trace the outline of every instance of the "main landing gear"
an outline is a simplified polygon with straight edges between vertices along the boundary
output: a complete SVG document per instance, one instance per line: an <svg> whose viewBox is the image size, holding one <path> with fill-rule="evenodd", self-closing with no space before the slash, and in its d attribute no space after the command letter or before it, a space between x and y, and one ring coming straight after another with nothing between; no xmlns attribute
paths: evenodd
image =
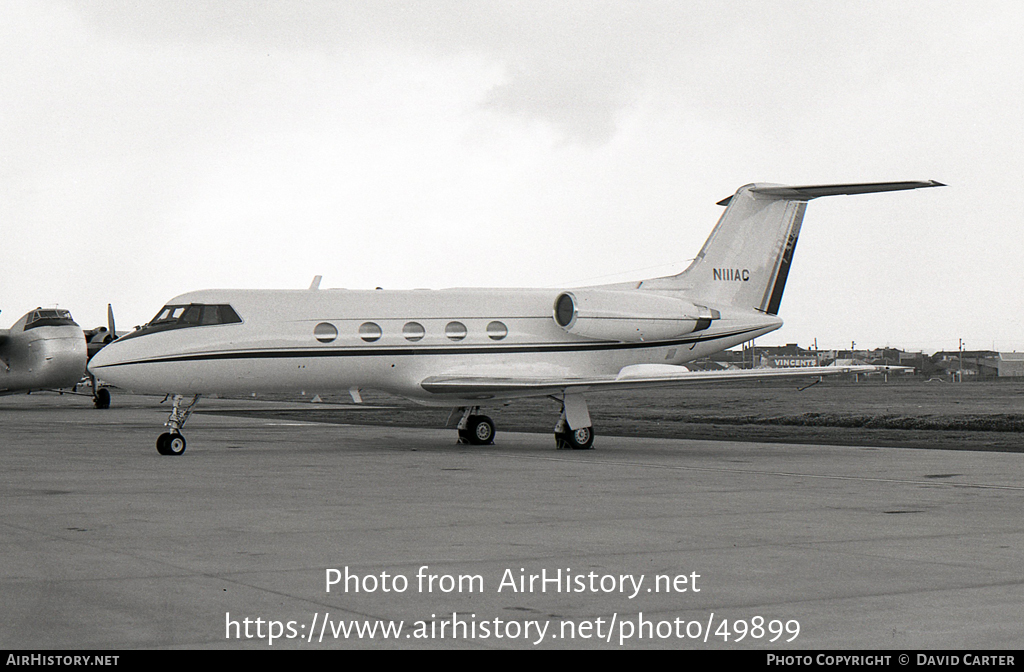
<svg viewBox="0 0 1024 672"><path fill-rule="evenodd" d="M496 431L494 423L488 416L478 414L480 407L469 407L464 409L463 415L457 426L459 444L488 445L493 444Z"/></svg>
<svg viewBox="0 0 1024 672"><path fill-rule="evenodd" d="M561 415L554 429L556 450L584 450L593 448L594 432L585 400L581 394L564 394L560 397L551 397L562 404ZM479 414L480 408L475 406L455 409L452 418L461 410L462 414L457 426L458 444L483 445L493 445L496 432L494 422L487 416Z"/></svg>
<svg viewBox="0 0 1024 672"><path fill-rule="evenodd" d="M195 394L190 401L186 402L184 395L173 395L173 406L166 424L169 430L158 437L156 444L158 452L162 455L180 455L185 451L187 443L180 431L191 414L194 407L198 402L201 395Z"/></svg>
<svg viewBox="0 0 1024 672"><path fill-rule="evenodd" d="M593 449L594 434L592 427L584 427L579 429L573 430L567 428L560 430L559 428L563 423L560 422L555 429L555 434L556 450L580 450Z"/></svg>
<svg viewBox="0 0 1024 672"><path fill-rule="evenodd" d="M581 394L564 394L562 398L562 409L560 417L554 429L555 442L557 450L580 450L593 449L594 434L589 414L585 400Z"/></svg>

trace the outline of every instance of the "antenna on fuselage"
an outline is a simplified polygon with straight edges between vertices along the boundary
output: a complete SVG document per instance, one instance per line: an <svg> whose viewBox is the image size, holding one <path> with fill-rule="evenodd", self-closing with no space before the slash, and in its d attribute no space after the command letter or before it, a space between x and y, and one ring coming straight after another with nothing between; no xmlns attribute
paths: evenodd
<svg viewBox="0 0 1024 672"><path fill-rule="evenodd" d="M315 275L308 290L318 290L320 283L322 279L322 275Z"/></svg>

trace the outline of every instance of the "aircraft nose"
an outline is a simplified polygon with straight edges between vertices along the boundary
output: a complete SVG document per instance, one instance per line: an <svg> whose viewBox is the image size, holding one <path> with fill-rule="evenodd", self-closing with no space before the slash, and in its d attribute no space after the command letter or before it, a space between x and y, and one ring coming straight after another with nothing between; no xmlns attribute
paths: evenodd
<svg viewBox="0 0 1024 672"><path fill-rule="evenodd" d="M36 341L40 350L40 358L39 363L41 376L40 386L48 388L62 388L71 387L78 383L85 372L85 345L84 338L70 337L47 338Z"/></svg>
<svg viewBox="0 0 1024 672"><path fill-rule="evenodd" d="M116 365L118 361L116 354L116 343L112 343L107 345L97 352L90 360L87 367L89 373L95 376L100 377L104 367L110 367Z"/></svg>
<svg viewBox="0 0 1024 672"><path fill-rule="evenodd" d="M124 380L124 367L118 365L124 360L118 349L119 344L115 341L107 345L94 355L88 363L87 370L97 380L109 385L129 389L128 381Z"/></svg>

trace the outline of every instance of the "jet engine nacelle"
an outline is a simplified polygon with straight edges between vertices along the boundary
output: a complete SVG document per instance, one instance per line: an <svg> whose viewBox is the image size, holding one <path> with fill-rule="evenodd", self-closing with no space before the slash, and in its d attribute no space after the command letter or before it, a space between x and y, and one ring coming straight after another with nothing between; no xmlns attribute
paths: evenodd
<svg viewBox="0 0 1024 672"><path fill-rule="evenodd" d="M571 334L593 339L635 342L669 339L708 328L712 320L721 317L718 312L677 298L641 291L578 290L561 293L554 302L554 320L562 329Z"/></svg>

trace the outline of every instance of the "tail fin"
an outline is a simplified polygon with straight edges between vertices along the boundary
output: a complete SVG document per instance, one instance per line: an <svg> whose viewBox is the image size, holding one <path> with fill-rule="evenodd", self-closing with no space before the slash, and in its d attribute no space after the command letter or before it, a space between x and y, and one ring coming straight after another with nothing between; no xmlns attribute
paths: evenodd
<svg viewBox="0 0 1024 672"><path fill-rule="evenodd" d="M753 184L742 187L732 196L718 203L728 207L693 262L679 275L643 281L639 286L644 288L688 290L708 302L755 309L771 315L777 315L808 200L823 196L857 194L945 186L935 181L805 186L788 186L769 184Z"/></svg>

